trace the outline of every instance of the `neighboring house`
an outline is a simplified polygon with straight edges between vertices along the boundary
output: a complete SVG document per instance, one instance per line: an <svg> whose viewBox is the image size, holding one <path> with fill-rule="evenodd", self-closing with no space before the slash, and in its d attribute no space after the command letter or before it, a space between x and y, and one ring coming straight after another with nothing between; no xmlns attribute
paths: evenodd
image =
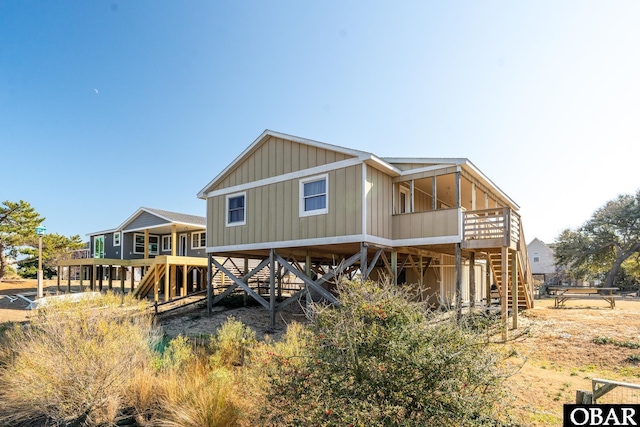
<svg viewBox="0 0 640 427"><path fill-rule="evenodd" d="M203 217L150 208L142 207L116 228L89 234L91 254L92 258L108 258L125 260L151 258L161 255L169 255L202 257L206 256L205 249L205 227L206 219Z"/></svg>
<svg viewBox="0 0 640 427"><path fill-rule="evenodd" d="M550 247L538 238L534 238L527 246L528 257L531 268L531 272L534 278L539 280L544 284L553 279L557 276L554 252Z"/></svg>
<svg viewBox="0 0 640 427"><path fill-rule="evenodd" d="M337 146L267 130L197 194L207 202L207 247L211 271L221 271L234 282L227 289L214 289L209 307L236 289L242 289L270 310L272 326L275 321L275 312L310 292L338 305L331 291L336 276L388 277L394 282L415 284L421 298L433 305L473 304L489 295L491 283L500 290L505 320L508 306L517 298L517 307L531 307L533 303L532 286L528 260L523 256L525 244L517 204L474 165L465 158L383 158L367 152ZM295 276L307 288L285 299L275 297L284 276ZM223 256L251 260L260 264L250 272L246 266L242 274L236 275L219 259ZM269 270L268 296L256 291L248 285L249 278L261 269Z"/></svg>
<svg viewBox="0 0 640 427"><path fill-rule="evenodd" d="M163 292L165 300L179 294L186 294L191 287L191 273L198 288L203 288L205 284L206 253L205 249L206 241L205 218L198 216L150 208L140 208L116 228L90 233L88 245L82 256L88 256L59 262L59 267L76 267L76 271L66 277L79 277L81 281L88 277L92 290L99 281L99 288L102 289L102 280L107 279L111 289L113 280L120 280L122 289L127 276L131 282L130 289L134 289L134 282L140 281L136 293L143 297L154 288L156 301L159 293Z"/></svg>

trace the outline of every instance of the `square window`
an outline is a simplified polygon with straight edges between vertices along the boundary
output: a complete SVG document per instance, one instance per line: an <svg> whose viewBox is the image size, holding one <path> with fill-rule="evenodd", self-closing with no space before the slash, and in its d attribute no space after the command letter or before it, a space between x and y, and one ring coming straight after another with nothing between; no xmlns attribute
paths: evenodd
<svg viewBox="0 0 640 427"><path fill-rule="evenodd" d="M246 225L246 192L228 195L226 198L226 225L229 226Z"/></svg>
<svg viewBox="0 0 640 427"><path fill-rule="evenodd" d="M145 239L143 234L134 234L134 254L144 254ZM149 252L148 250L149 255L158 255L159 245L159 236L149 236Z"/></svg>
<svg viewBox="0 0 640 427"><path fill-rule="evenodd" d="M324 214L328 212L328 175L323 175L300 180L300 216L307 216L311 215Z"/></svg>
<svg viewBox="0 0 640 427"><path fill-rule="evenodd" d="M192 233L192 243L191 248L194 249L205 248L206 246L206 232L195 232L197 233Z"/></svg>

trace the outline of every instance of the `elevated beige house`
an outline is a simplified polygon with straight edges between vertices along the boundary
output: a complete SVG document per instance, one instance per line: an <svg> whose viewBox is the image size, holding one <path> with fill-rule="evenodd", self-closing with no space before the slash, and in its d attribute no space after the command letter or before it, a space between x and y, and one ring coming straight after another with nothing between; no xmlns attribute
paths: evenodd
<svg viewBox="0 0 640 427"><path fill-rule="evenodd" d="M332 292L332 284L338 276L387 277L394 282L414 284L421 298L433 305L472 306L490 295L490 285L497 286L506 320L507 307L529 308L533 303L528 258L517 204L466 158L383 158L370 153L266 130L197 194L207 201L206 241L211 277L223 272L233 283L223 289L213 288L209 304L214 304L234 291L243 290L271 311L272 325L277 311L296 300L311 294L339 304ZM257 292L250 279L261 272L268 282L268 294ZM299 281L301 290L285 297L279 290L286 281ZM246 259L239 275L220 259Z"/></svg>

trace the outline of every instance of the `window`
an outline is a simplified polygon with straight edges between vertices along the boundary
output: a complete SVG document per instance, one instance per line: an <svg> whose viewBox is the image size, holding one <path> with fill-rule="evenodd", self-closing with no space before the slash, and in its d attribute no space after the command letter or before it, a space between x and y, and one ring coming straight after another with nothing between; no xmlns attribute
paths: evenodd
<svg viewBox="0 0 640 427"><path fill-rule="evenodd" d="M162 251L165 252L171 251L172 247L172 236L168 235L169 236L163 236L162 239Z"/></svg>
<svg viewBox="0 0 640 427"><path fill-rule="evenodd" d="M197 233L192 233L192 243L191 248L194 249L205 248L206 246L206 232L195 232Z"/></svg>
<svg viewBox="0 0 640 427"><path fill-rule="evenodd" d="M246 192L228 195L226 198L226 225L229 226L246 225Z"/></svg>
<svg viewBox="0 0 640 427"><path fill-rule="evenodd" d="M535 252L533 256L533 261L534 263L538 263L540 261L539 254L540 253Z"/></svg>
<svg viewBox="0 0 640 427"><path fill-rule="evenodd" d="M143 234L134 234L134 254L144 254L144 243L145 239ZM157 255L159 247L159 236L149 236L149 255Z"/></svg>
<svg viewBox="0 0 640 427"><path fill-rule="evenodd" d="M120 246L120 232L114 232L113 237L113 247Z"/></svg>
<svg viewBox="0 0 640 427"><path fill-rule="evenodd" d="M300 216L307 216L311 215L324 214L328 212L328 175L323 175L300 180Z"/></svg>

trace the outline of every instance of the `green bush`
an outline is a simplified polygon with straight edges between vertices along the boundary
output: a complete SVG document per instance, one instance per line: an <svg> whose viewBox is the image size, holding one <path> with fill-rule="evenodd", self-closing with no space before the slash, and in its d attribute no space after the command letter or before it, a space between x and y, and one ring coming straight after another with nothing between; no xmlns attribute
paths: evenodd
<svg viewBox="0 0 640 427"><path fill-rule="evenodd" d="M253 330L231 316L225 322L218 331L216 335L211 338L211 346L213 351L212 362L214 365L235 366L244 366L245 360L252 348L256 343L256 335Z"/></svg>
<svg viewBox="0 0 640 427"><path fill-rule="evenodd" d="M422 304L411 302L404 290L387 284L344 282L338 288L341 305L335 308L315 306L316 323L312 326L313 339L299 339L301 331L294 331L299 338L285 336L285 340L299 344L297 355L275 351L272 359L278 368L271 375L270 405L264 421L272 424L285 425L423 426L498 425L496 408L503 396L501 385L507 374L500 368L503 356L491 346L484 343L482 336L452 321L427 312Z"/></svg>
<svg viewBox="0 0 640 427"><path fill-rule="evenodd" d="M79 302L53 302L38 310L37 315L25 326L17 326L7 333L3 351L4 360L0 369L0 425L97 425L114 422L128 405L125 398L131 385L132 374L151 360L151 346L157 338L151 315L146 310L148 306L132 298L109 294L100 298L86 299Z"/></svg>

